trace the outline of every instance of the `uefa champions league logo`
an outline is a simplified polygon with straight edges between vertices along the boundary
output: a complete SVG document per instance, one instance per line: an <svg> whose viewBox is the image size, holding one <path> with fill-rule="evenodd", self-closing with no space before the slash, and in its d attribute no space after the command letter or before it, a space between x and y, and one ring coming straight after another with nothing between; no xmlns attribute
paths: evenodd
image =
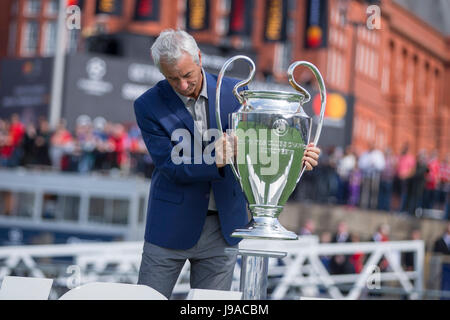
<svg viewBox="0 0 450 320"><path fill-rule="evenodd" d="M274 133L278 136L283 136L287 133L289 126L288 122L284 119L279 119L275 121L272 126L272 129L274 129Z"/></svg>

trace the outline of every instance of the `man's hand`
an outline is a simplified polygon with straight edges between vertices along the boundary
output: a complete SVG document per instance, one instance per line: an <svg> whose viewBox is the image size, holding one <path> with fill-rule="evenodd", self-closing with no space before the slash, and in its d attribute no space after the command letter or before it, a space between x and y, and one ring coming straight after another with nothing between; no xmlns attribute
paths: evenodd
<svg viewBox="0 0 450 320"><path fill-rule="evenodd" d="M223 167L231 162L231 158L236 155L236 136L231 136L224 133L222 137L218 139L215 143L215 159L217 167L219 168ZM234 147L232 143L234 139Z"/></svg>
<svg viewBox="0 0 450 320"><path fill-rule="evenodd" d="M305 166L307 171L309 171L313 170L313 167L317 166L318 162L319 154L320 156L321 151L319 148L315 147L313 143L310 143L306 148L302 161L302 162Z"/></svg>

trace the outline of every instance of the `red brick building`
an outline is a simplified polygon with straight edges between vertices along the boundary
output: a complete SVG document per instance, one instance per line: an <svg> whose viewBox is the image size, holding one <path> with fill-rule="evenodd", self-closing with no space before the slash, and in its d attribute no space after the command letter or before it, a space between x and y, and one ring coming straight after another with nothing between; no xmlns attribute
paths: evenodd
<svg viewBox="0 0 450 320"><path fill-rule="evenodd" d="M185 28L189 18L192 28L191 32L198 42L231 49L230 56L242 50L252 50L257 56L257 78L286 83L286 70L291 62L297 60L307 60L317 65L325 79L328 90L354 97L354 114L352 127L351 142L357 149L362 150L372 143L381 148L391 146L397 153L407 141L415 153L421 149L438 150L442 157L450 153L450 92L448 84L450 80L450 32L437 26L432 26L417 15L421 13L405 6L405 1L395 0L370 1L354 0L319 0L314 3L326 4L325 11L326 23L323 32L325 48L305 48L306 26L310 0L263 0L243 1L221 0L170 0L150 1L128 0L121 1L105 0L72 1L82 5L82 31L71 31L68 47L72 51L88 50L86 38L98 34L117 34L142 35L154 39L165 28ZM2 0L0 6L0 57L48 56L54 53L56 34L56 16L58 0ZM267 27L271 22L276 29L278 21L268 21L267 12L283 5L287 5L285 41L266 41L269 36ZM232 6L239 4L252 12L236 21L245 31L228 34ZM366 24L373 15L367 13L367 7L373 3L378 4L381 13L379 29L369 29ZM309 71L299 70L297 76L300 82L314 82ZM155 13L144 21L136 19L137 4L144 13ZM110 14L98 14L100 10L111 10ZM203 6L208 8L207 15L201 10ZM189 6L191 15L185 14ZM436 12L443 8L435 7Z"/></svg>

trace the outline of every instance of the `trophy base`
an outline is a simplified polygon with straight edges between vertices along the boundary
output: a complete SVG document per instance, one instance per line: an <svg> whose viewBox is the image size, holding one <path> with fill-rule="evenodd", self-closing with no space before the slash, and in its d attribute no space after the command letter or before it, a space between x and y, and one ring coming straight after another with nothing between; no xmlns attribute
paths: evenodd
<svg viewBox="0 0 450 320"><path fill-rule="evenodd" d="M248 239L285 240L297 240L298 236L293 232L286 230L279 222L277 218L269 217L254 217L245 228L240 229L236 229L231 235L233 237Z"/></svg>

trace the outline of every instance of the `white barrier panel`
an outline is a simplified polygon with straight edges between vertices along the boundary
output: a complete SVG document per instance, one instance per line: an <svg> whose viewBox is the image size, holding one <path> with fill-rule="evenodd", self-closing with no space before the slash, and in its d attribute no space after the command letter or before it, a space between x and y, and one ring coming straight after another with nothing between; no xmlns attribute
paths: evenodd
<svg viewBox="0 0 450 320"><path fill-rule="evenodd" d="M99 283L90 283L73 289L68 292L59 298L59 300L167 300L167 298L156 290L144 285L139 285L116 283Z"/></svg>
<svg viewBox="0 0 450 320"><path fill-rule="evenodd" d="M257 250L284 251L288 253L286 257L280 260L269 258L268 276L273 290L269 298L276 299L292 298L289 292L293 289L301 289L301 297L317 297L321 287L329 297L335 299L359 299L372 283L380 284L386 281L397 281L410 299L420 298L423 291L424 257L424 242L419 240L415 241L404 241L356 243L342 243L320 244L315 236L307 236L295 241L279 241L247 240L241 241L240 248ZM92 282L137 283L137 276L140 265L143 242L111 242L107 243L95 243L60 245L0 247L0 280L10 274L20 266L26 268L29 276L45 278L45 271L42 265L38 262L40 258L72 257L74 265L70 266L72 274L65 269L55 277L55 284L62 286L73 287ZM367 258L361 272L356 274L347 274L331 275L322 262L321 257L337 255L350 255L362 252ZM190 264L187 260L174 289L174 294L186 294L190 291L189 278ZM414 270L405 272L400 262L400 255L406 252L414 252ZM232 290L239 291L240 264L239 259L234 271ZM375 268L384 257L390 265L386 272L377 273ZM350 288L345 295L338 286L349 283Z"/></svg>
<svg viewBox="0 0 450 320"><path fill-rule="evenodd" d="M8 276L3 279L2 284L0 291L0 300L47 300L49 296L51 289L53 281L52 279L38 278L16 277Z"/></svg>
<svg viewBox="0 0 450 320"><path fill-rule="evenodd" d="M205 289L191 289L188 294L186 300L241 300L242 296L242 292L234 291L215 290Z"/></svg>

